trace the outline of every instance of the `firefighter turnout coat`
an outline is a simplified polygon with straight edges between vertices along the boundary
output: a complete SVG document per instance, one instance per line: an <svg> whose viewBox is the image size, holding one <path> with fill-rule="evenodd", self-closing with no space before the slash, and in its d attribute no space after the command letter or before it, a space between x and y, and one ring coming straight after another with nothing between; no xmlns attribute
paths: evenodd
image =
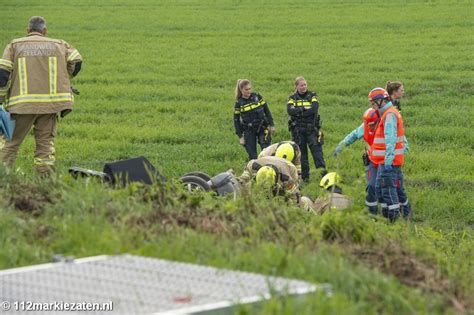
<svg viewBox="0 0 474 315"><path fill-rule="evenodd" d="M39 33L33 32L24 37L14 40L8 44L0 61L0 69L10 72L10 78L7 86L0 88L0 102L4 101L8 112L16 114L51 114L67 110L72 110L73 102L73 96L71 92L70 80L78 71L76 63L81 62L82 58L79 52L65 41L46 37Z"/></svg>

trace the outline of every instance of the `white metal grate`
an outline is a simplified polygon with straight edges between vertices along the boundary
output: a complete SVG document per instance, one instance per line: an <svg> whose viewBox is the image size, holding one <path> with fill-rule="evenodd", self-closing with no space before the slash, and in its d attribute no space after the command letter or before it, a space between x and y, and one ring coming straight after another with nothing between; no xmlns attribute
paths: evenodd
<svg viewBox="0 0 474 315"><path fill-rule="evenodd" d="M6 301L10 303L11 309L1 314L51 314L51 312L21 312L14 309L16 301L26 301L46 303L61 301L68 302L113 303L113 311L109 314L177 314L200 313L207 311L229 309L236 303L254 303L270 298L270 293L298 295L314 292L319 286L306 282L282 278L270 277L253 273L234 271L192 264L175 262L159 259L128 255L100 256L78 259L71 262L61 262L0 271L0 303ZM87 314L103 314L106 312L87 312ZM65 312L62 314L75 314L75 312ZM78 315L86 312L77 312Z"/></svg>

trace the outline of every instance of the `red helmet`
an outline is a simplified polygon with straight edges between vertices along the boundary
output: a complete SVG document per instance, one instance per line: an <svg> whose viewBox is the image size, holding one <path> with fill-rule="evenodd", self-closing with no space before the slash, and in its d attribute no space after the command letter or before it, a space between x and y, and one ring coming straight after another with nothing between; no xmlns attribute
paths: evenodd
<svg viewBox="0 0 474 315"><path fill-rule="evenodd" d="M369 125L375 123L379 118L378 111L372 108L370 108L366 110L363 116L364 121Z"/></svg>
<svg viewBox="0 0 474 315"><path fill-rule="evenodd" d="M375 100L388 99L389 97L389 96L388 92L384 89L380 87L378 87L371 90L368 96L368 100L370 101Z"/></svg>

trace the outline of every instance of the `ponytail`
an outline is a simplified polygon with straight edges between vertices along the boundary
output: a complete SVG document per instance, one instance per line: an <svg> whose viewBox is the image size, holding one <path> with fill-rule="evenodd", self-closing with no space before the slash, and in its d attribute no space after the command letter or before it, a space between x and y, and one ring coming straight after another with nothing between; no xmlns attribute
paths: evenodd
<svg viewBox="0 0 474 315"><path fill-rule="evenodd" d="M242 90L246 85L250 84L250 80L246 79L238 79L237 82L235 90L235 99L238 100L242 97Z"/></svg>
<svg viewBox="0 0 474 315"><path fill-rule="evenodd" d="M398 91L403 84L399 81L388 81L386 85L385 89L388 93L391 96L394 92Z"/></svg>

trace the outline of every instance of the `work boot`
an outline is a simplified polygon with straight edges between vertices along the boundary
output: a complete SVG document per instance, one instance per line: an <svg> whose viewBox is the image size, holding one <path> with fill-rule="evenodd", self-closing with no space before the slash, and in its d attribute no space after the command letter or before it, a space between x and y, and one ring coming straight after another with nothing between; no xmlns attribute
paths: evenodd
<svg viewBox="0 0 474 315"><path fill-rule="evenodd" d="M42 166L35 166L35 170L38 177L43 178L47 178L51 176L54 172L54 167L45 165L40 165Z"/></svg>
<svg viewBox="0 0 474 315"><path fill-rule="evenodd" d="M322 178L329 173L328 172L326 169L322 169L320 173L321 174L321 178Z"/></svg>
<svg viewBox="0 0 474 315"><path fill-rule="evenodd" d="M409 202L408 201L406 205L401 205L400 208L400 212L403 216L404 219L410 220L412 217L412 213L411 206Z"/></svg>

